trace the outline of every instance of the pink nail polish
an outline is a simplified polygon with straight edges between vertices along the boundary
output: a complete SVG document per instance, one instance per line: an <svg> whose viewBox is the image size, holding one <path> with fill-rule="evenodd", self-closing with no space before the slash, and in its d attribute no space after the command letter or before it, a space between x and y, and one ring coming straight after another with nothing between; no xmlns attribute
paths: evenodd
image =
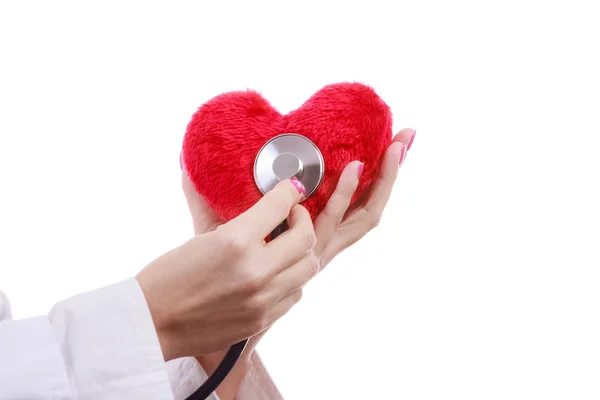
<svg viewBox="0 0 600 400"><path fill-rule="evenodd" d="M399 166L401 166L405 158L407 150L407 146L403 144L402 143L402 147L399 162Z"/></svg>
<svg viewBox="0 0 600 400"><path fill-rule="evenodd" d="M411 147L416 135L416 129L413 133L409 142L407 145L407 150L410 150Z"/></svg>
<svg viewBox="0 0 600 400"><path fill-rule="evenodd" d="M358 166L358 171L357 173L359 181L361 177L364 169L364 163L360 163L359 168Z"/></svg>
<svg viewBox="0 0 600 400"><path fill-rule="evenodd" d="M302 198L306 197L307 193L305 188L303 184L295 177L291 177L290 181L298 191L300 193L301 197Z"/></svg>

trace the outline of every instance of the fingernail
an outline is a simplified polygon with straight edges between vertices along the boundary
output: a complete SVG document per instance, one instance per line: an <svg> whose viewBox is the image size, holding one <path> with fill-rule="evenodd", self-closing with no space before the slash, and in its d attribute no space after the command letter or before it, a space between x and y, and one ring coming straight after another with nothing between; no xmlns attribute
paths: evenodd
<svg viewBox="0 0 600 400"><path fill-rule="evenodd" d="M291 177L290 181L294 186L300 194L302 199L305 197L307 193L305 188L303 184L295 177Z"/></svg>
<svg viewBox="0 0 600 400"><path fill-rule="evenodd" d="M399 166L401 166L404 161L406 154L407 150L407 146L406 146L403 144L401 144L402 147L400 156L399 161Z"/></svg>
<svg viewBox="0 0 600 400"><path fill-rule="evenodd" d="M360 179L364 169L364 163L360 163L359 167L358 165L358 170L357 175L359 176L357 176L360 181Z"/></svg>
<svg viewBox="0 0 600 400"><path fill-rule="evenodd" d="M413 133L410 139L408 144L407 145L407 150L410 150L411 147L416 135L416 130L413 130Z"/></svg>

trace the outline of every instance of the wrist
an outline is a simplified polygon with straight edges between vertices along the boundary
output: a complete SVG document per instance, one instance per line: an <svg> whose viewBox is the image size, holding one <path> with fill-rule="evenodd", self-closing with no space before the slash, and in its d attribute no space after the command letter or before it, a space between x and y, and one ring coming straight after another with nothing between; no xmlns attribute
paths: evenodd
<svg viewBox="0 0 600 400"><path fill-rule="evenodd" d="M169 321L168 314L161 311L159 304L161 303L154 301L150 286L142 274L143 271L135 277L144 295L154 326L165 362L178 358L177 351L173 345L179 341L173 339L173 330Z"/></svg>
<svg viewBox="0 0 600 400"><path fill-rule="evenodd" d="M195 357L205 372L209 375L213 373L224 358L228 350L224 350L220 351ZM253 351L251 348L249 351L244 350L244 351L240 356L235 365L232 372L237 370L242 371L246 373L250 365Z"/></svg>
<svg viewBox="0 0 600 400"><path fill-rule="evenodd" d="M230 372L221 384L215 391L221 400L231 400L235 399L240 385L249 371L251 366L250 355L242 354ZM221 351L205 355L196 357L197 362L208 376L212 375L222 360L227 351Z"/></svg>

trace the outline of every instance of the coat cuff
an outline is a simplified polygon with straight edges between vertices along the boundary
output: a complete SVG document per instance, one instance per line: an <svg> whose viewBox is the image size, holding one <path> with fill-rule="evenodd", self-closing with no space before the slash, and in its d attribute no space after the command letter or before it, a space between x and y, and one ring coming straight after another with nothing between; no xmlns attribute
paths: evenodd
<svg viewBox="0 0 600 400"><path fill-rule="evenodd" d="M268 372L258 353L254 351L251 356L250 363L250 368L240 386L236 400L283 400L282 396Z"/></svg>
<svg viewBox="0 0 600 400"><path fill-rule="evenodd" d="M248 372L241 383L235 398L237 400L283 400L283 398L275 385L258 354L254 351L250 360L250 367ZM173 360L167 362L167 369L175 398L177 400L184 400L197 389L207 379L207 375L195 358L187 357ZM218 396L214 393L207 400L218 400Z"/></svg>
<svg viewBox="0 0 600 400"><path fill-rule="evenodd" d="M78 295L63 301L54 306L49 316L66 365L70 382L80 400L97 399L144 399L171 400L173 397L160 344L145 297L136 279L132 278L116 284Z"/></svg>
<svg viewBox="0 0 600 400"><path fill-rule="evenodd" d="M172 360L166 363L166 367L175 400L184 400L198 389L207 379L207 375L195 358L191 357L186 357ZM206 400L220 400L216 393L212 393Z"/></svg>
<svg viewBox="0 0 600 400"><path fill-rule="evenodd" d="M70 384L62 362L62 357L58 348L52 326L45 315L21 320L0 322L0 398L8 400L29 399L47 398L65 400L74 400Z"/></svg>

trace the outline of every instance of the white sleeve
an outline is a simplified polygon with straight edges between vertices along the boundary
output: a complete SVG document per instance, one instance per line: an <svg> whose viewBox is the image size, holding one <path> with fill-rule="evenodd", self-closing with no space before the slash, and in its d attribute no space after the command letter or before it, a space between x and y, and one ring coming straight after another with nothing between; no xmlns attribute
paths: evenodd
<svg viewBox="0 0 600 400"><path fill-rule="evenodd" d="M241 383L236 396L236 400L284 400L271 378L258 354L254 352L251 357L250 369ZM208 377L195 358L187 357L169 361L167 364L167 369L175 398L175 400L184 400L199 387ZM217 394L213 394L208 400L218 400Z"/></svg>
<svg viewBox="0 0 600 400"><path fill-rule="evenodd" d="M173 396L159 342L145 298L136 280L132 278L116 284L72 297L55 305L47 317L38 317L22 320L0 322L0 398L4 400L14 399L99 400L143 399L172 400Z"/></svg>
<svg viewBox="0 0 600 400"><path fill-rule="evenodd" d="M116 284L72 297L57 304L49 315L22 320L0 322L0 400L20 399L91 400L151 399L162 400L184 400L206 380L207 376L197 361L189 356L165 363L150 313L143 292L134 278ZM283 400L256 351L252 356L250 369L240 386L236 400ZM3 300L0 291L0 312L5 318L10 316L8 302ZM214 393L208 400L220 400Z"/></svg>
<svg viewBox="0 0 600 400"><path fill-rule="evenodd" d="M166 363L166 367L175 400L184 400L199 388L203 382L207 380L207 375L195 358L191 357L186 357L172 360ZM217 394L213 392L206 400L219 400Z"/></svg>
<svg viewBox="0 0 600 400"><path fill-rule="evenodd" d="M52 327L46 316L13 321L7 320L0 322L0 398L6 400L29 399L33 400L42 399L75 400L65 369L62 357L58 348Z"/></svg>
<svg viewBox="0 0 600 400"><path fill-rule="evenodd" d="M69 380L79 400L104 399L108 400L135 399L143 399L172 400L173 396L164 365L164 360L156 332L145 297L136 279L132 278L116 284L78 295L57 304L52 310L49 315L59 347L64 359Z"/></svg>

